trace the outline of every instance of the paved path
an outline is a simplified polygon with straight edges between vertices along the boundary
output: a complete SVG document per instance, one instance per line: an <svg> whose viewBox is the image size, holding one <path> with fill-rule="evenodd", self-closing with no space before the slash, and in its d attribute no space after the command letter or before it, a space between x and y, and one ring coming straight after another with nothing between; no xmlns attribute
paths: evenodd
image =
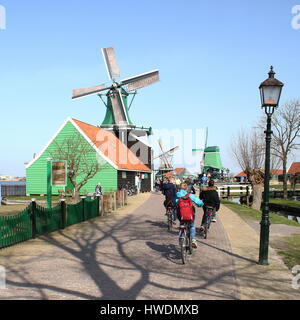
<svg viewBox="0 0 300 320"><path fill-rule="evenodd" d="M237 279L241 299L261 300L291 300L293 299L300 300L300 289L293 289L292 284L293 276L291 271L286 266L273 248L269 246L269 266L262 266L257 264L259 253L259 234L256 230L257 228L241 219L238 215L228 208L222 205L221 210L220 218L228 235L231 245L232 254L234 258L235 271ZM271 229L270 240L275 239L279 235L273 233L275 229ZM280 226L279 224L276 229L279 230Z"/></svg>
<svg viewBox="0 0 300 320"><path fill-rule="evenodd" d="M7 270L7 289L0 291L0 299L158 299L170 300L175 299L239 299L240 295L234 267L234 258L229 240L220 220L214 224L207 240L198 238L198 247L190 258L187 265L182 265L178 244L177 231L167 232L161 195L152 194L147 201L132 213L114 215L108 218L97 218L69 228L61 232L55 232L46 237L42 237L5 250L0 252L0 265L4 265ZM198 209L197 227L203 210Z"/></svg>

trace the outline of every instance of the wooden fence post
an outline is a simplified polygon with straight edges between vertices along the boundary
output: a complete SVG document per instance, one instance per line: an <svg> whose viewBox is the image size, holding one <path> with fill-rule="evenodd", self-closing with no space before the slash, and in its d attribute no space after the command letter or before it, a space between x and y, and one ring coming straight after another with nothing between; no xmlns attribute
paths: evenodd
<svg viewBox="0 0 300 320"><path fill-rule="evenodd" d="M124 193L124 205L127 205L127 199L128 193L127 195L127 191L125 188Z"/></svg>
<svg viewBox="0 0 300 320"><path fill-rule="evenodd" d="M100 216L101 204L99 203L103 201L101 201L101 196L99 195L96 196L97 202L97 216Z"/></svg>
<svg viewBox="0 0 300 320"><path fill-rule="evenodd" d="M32 238L35 239L36 237L37 230L36 229L36 201L35 199L32 199L32 217L31 215L32 221Z"/></svg>
<svg viewBox="0 0 300 320"><path fill-rule="evenodd" d="M87 197L83 196L81 197L82 201L82 218L83 220L81 221L85 221L85 198Z"/></svg>
<svg viewBox="0 0 300 320"><path fill-rule="evenodd" d="M117 209L117 198L116 200L117 195L116 191L113 193L114 197L114 211L118 210Z"/></svg>
<svg viewBox="0 0 300 320"><path fill-rule="evenodd" d="M104 193L101 198L101 216L104 216L104 196L105 198Z"/></svg>
<svg viewBox="0 0 300 320"><path fill-rule="evenodd" d="M246 189L246 198L247 204L246 202L247 206L249 206L249 196L250 198L249 191L249 187L247 184Z"/></svg>
<svg viewBox="0 0 300 320"><path fill-rule="evenodd" d="M65 229L66 223L66 200L64 199L59 200L61 201L61 223L62 229Z"/></svg>

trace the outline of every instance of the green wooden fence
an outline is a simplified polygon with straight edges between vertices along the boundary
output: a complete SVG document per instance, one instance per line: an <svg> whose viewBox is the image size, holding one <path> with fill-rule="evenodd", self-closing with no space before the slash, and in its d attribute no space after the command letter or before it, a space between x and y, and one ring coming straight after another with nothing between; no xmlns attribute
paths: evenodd
<svg viewBox="0 0 300 320"><path fill-rule="evenodd" d="M100 207L99 201L101 199L97 198L93 200L83 199L78 203L74 205L66 205L65 201L63 201L55 207L51 209L48 209L38 205L34 201L24 210L18 214L13 216L0 216L0 249L34 238L38 235L40 235L55 231L66 227L75 224L94 218L100 215L99 209Z"/></svg>
<svg viewBox="0 0 300 320"><path fill-rule="evenodd" d="M17 215L11 216L0 216L0 248L2 248L10 246L27 240L32 238L32 222L31 218L32 206L31 203L28 207Z"/></svg>

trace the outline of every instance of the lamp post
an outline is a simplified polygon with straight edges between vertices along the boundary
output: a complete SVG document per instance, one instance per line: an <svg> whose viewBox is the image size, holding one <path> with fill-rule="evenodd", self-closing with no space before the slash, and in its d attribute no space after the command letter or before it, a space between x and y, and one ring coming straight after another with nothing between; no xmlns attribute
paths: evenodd
<svg viewBox="0 0 300 320"><path fill-rule="evenodd" d="M266 136L266 143L265 166L264 189L263 205L260 235L259 264L262 265L268 265L269 231L270 224L269 217L269 190L270 168L270 152L272 131L271 128L271 118L274 112L276 107L278 106L281 94L282 88L285 85L274 77L275 73L272 66L271 67L269 73L269 78L260 84L260 88L261 104L264 109L267 116L267 128L265 132Z"/></svg>

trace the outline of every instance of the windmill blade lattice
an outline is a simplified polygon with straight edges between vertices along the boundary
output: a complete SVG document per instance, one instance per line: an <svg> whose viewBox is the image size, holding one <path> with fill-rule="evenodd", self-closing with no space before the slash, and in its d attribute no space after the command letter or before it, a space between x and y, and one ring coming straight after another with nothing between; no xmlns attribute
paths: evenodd
<svg viewBox="0 0 300 320"><path fill-rule="evenodd" d="M132 127L128 114L127 98L128 94L124 88L126 86L127 91L134 91L152 84L159 81L159 70L150 71L136 76L125 79L117 83L116 78L120 77L120 73L114 48L111 47L107 48L103 48L102 52L109 78L113 83L109 86L103 84L88 88L82 89L74 89L72 99L75 99L90 95L97 94L104 91L108 91L107 96L109 101L108 101L107 105L112 116L110 114L105 117L105 119L111 119L108 121L115 121L107 125L109 126L113 126L115 125Z"/></svg>

